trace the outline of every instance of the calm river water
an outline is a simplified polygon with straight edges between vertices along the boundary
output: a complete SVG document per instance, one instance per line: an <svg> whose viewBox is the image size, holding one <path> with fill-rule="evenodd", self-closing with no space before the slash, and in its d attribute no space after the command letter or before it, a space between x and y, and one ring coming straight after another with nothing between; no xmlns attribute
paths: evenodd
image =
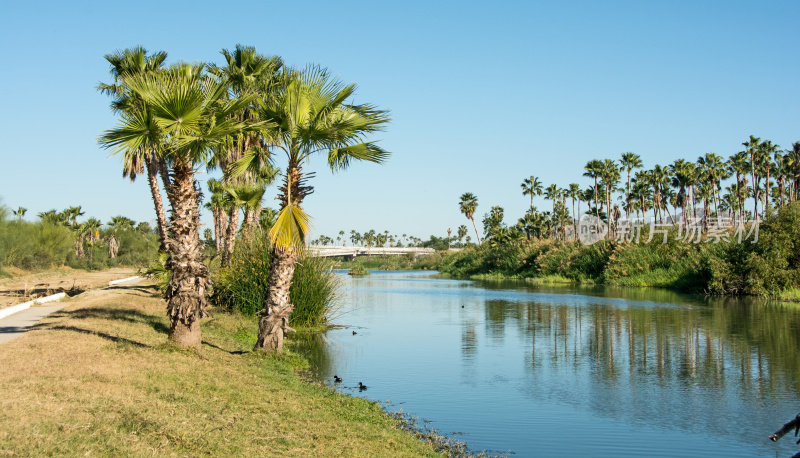
<svg viewBox="0 0 800 458"><path fill-rule="evenodd" d="M766 437L799 412L800 350L800 310L787 305L730 299L710 300L659 290L529 286L521 282L475 282L432 278L430 272L374 272L364 279L342 276L347 292L335 322L351 327L329 331L320 341L308 342L317 376L337 389L383 403L390 410L400 410L427 422L428 426L467 442L470 449L520 456L790 456L800 450L790 435L775 444ZM365 392L355 388L359 380L369 387ZM343 384L333 384L333 375L343 377Z"/></svg>

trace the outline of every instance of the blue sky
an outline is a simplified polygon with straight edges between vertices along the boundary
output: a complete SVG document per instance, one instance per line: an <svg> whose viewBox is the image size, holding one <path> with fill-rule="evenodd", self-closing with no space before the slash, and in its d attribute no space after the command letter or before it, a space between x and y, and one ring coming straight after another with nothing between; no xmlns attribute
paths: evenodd
<svg viewBox="0 0 800 458"><path fill-rule="evenodd" d="M221 61L220 50L240 43L255 46L260 53L281 55L291 65L322 64L345 81L359 83L357 102L370 102L392 111L392 124L376 137L393 155L386 165L357 164L348 171L331 175L320 156L310 167L318 172L306 208L313 217L314 234L374 229L427 237L467 223L458 210L458 196L467 190L479 196L479 216L493 205L504 206L509 224L524 213L529 201L519 193L522 179L535 174L546 184L590 183L581 177L583 164L594 158L618 158L623 151L640 153L647 167L712 152L728 157L751 133L786 147L800 140L800 59L798 55L800 2L493 2L170 2L29 2L3 5L0 11L0 41L5 62L0 68L0 165L0 196L7 207L29 207L29 214L81 204L88 215L106 219L120 213L141 221L154 219L145 179L131 184L121 178L121 162L97 146L96 135L116 124L105 97L94 90L98 82L109 80L104 54L135 45L169 52L169 61ZM270 205L275 192L272 187L264 204Z"/></svg>

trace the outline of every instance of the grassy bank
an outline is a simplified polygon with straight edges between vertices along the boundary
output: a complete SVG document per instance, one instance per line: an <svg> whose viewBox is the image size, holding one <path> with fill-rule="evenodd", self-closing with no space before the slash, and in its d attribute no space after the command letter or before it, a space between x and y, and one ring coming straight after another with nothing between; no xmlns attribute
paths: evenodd
<svg viewBox="0 0 800 458"><path fill-rule="evenodd" d="M351 456L434 455L433 449L406 432L375 403L337 393L321 386L302 381L296 370L307 364L303 358L291 352L276 358L249 353L255 340L255 320L212 310L213 317L203 321L204 343L201 353L176 350L164 344L167 327L163 301L153 296L152 289L130 287L111 290L94 290L70 300L65 309L47 318L27 335L3 345L0 355L0 382L5 394L0 400L0 455L207 455L272 456L341 455Z"/></svg>

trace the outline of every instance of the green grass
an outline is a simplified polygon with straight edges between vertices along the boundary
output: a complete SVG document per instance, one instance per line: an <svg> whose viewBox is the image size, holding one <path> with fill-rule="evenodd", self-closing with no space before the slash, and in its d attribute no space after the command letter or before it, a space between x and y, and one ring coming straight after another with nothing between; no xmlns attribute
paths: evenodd
<svg viewBox="0 0 800 458"><path fill-rule="evenodd" d="M386 414L378 404L333 391L325 386L303 381L297 370L307 367L306 359L294 351L291 339L283 356L251 352L257 327L254 319L211 309L212 317L203 321L204 344L199 352L178 349L166 344L166 321L163 301L138 289L95 292L75 298L68 307L44 320L36 330L4 345L0 357L0 384L5 394L0 400L0 455L19 456L39 455L166 456L436 456L433 448L402 429L401 422Z"/></svg>
<svg viewBox="0 0 800 458"><path fill-rule="evenodd" d="M794 302L800 302L800 288L792 288L782 292L778 295L778 299L785 301Z"/></svg>

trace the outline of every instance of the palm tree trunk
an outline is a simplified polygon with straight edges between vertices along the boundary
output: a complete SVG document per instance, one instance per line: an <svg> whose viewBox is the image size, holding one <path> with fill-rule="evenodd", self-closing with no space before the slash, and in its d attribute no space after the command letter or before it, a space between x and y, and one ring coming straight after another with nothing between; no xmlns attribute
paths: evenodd
<svg viewBox="0 0 800 458"><path fill-rule="evenodd" d="M155 162L158 168L159 175L161 176L163 186L165 190L169 189L171 186L171 180L169 176L169 172L166 163L164 159L155 159ZM173 204L172 199L169 192L167 192L167 196L171 206Z"/></svg>
<svg viewBox="0 0 800 458"><path fill-rule="evenodd" d="M150 159L145 161L148 176L148 180L155 209L157 218L157 227L160 239L160 249L165 251L166 247L167 234L166 229L167 223L162 198L157 179L157 165Z"/></svg>
<svg viewBox="0 0 800 458"><path fill-rule="evenodd" d="M284 338L287 332L294 331L289 325L289 316L293 309L290 299L290 288L295 269L298 254L292 251L273 248L269 276L269 285L259 323L259 332L255 350L262 349L275 351L279 353L282 351Z"/></svg>
<svg viewBox="0 0 800 458"><path fill-rule="evenodd" d="M172 273L165 296L170 323L169 340L179 346L200 348L201 343L200 318L207 316L206 307L206 292L210 286L210 281L207 266L203 263L199 229L199 221L198 192L195 186L192 164L175 164L173 171L173 181L167 191L172 203L171 223L169 229L170 236L167 240L167 251L169 256L166 266Z"/></svg>
<svg viewBox="0 0 800 458"><path fill-rule="evenodd" d="M229 211L227 221L228 221L228 225L225 236L223 247L224 250L222 258L222 266L228 266L231 260L234 249L236 234L238 227L239 210L237 205L233 205Z"/></svg>
<svg viewBox="0 0 800 458"><path fill-rule="evenodd" d="M476 235L478 241L478 245L481 245L481 239L474 220L474 216L469 219L472 221L473 225Z"/></svg>

